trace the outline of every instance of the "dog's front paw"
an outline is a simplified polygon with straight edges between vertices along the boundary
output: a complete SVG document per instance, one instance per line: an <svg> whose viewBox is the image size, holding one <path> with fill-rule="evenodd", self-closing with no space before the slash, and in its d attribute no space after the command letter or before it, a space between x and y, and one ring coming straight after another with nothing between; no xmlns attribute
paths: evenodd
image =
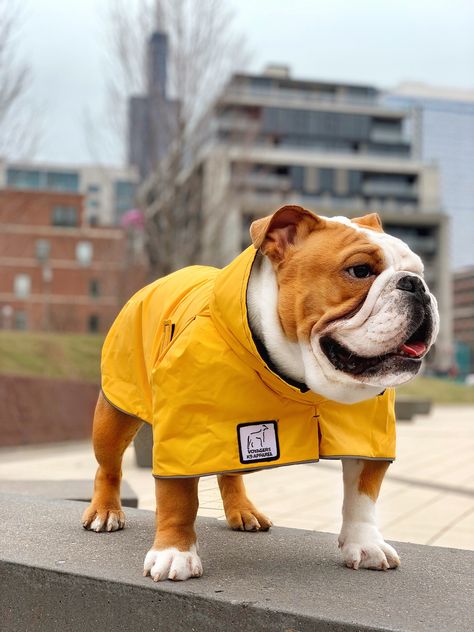
<svg viewBox="0 0 474 632"><path fill-rule="evenodd" d="M82 516L82 524L85 529L97 532L106 531L110 532L119 530L124 528L125 522L125 516L123 512L120 508L112 509L96 507L95 505L91 504L84 512Z"/></svg>
<svg viewBox="0 0 474 632"><path fill-rule="evenodd" d="M350 523L343 526L339 538L339 546L341 549L344 562L347 567L354 569L364 568L378 570L387 570L391 568L395 568L400 565L400 560L396 551L392 546L385 542L382 536L376 527L367 523Z"/></svg>
<svg viewBox="0 0 474 632"><path fill-rule="evenodd" d="M196 546L192 545L189 551L180 551L176 548L172 547L161 550L152 549L147 553L144 563L144 576L150 575L154 581L158 581L168 579L176 581L189 579L193 577L200 577L203 573L202 564L197 552Z"/></svg>

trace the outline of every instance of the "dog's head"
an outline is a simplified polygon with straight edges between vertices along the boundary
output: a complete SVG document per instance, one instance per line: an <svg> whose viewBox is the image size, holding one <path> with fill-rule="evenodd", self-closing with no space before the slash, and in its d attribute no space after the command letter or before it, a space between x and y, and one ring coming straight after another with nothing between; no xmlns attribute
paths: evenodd
<svg viewBox="0 0 474 632"><path fill-rule="evenodd" d="M330 398L349 403L371 395L387 387L400 385L415 376L438 333L439 321L436 299L430 292L423 278L423 264L404 242L383 232L379 217L375 213L351 220L342 217L332 218L320 217L298 206L285 206L273 215L256 221L251 225L251 236L254 244L272 263L278 284L278 316L286 338L300 344L304 361L306 382L311 389Z"/></svg>

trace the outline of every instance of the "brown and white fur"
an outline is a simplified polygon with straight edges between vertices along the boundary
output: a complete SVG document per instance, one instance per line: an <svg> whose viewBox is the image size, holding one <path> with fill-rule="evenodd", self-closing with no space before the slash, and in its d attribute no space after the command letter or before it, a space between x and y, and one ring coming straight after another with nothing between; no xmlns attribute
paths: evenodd
<svg viewBox="0 0 474 632"><path fill-rule="evenodd" d="M416 374L438 331L438 316L436 302L422 278L423 267L420 259L401 241L383 233L378 217L373 214L351 221L344 218L320 218L297 206L286 206L272 216L255 221L251 227L252 240L259 253L249 281L247 299L250 327L265 346L273 362L284 375L307 384L312 390L328 398L345 403L354 403L375 396L385 388L405 382ZM194 525L198 507L198 478L183 479L156 479L156 532L153 544L145 559L144 572L157 581L167 579L182 580L203 574ZM345 564L351 568L369 568L385 570L400 564L396 551L385 542L376 525L375 504L389 462L347 459L343 463L344 497L342 526L338 541ZM121 461L124 452L143 422L115 409L100 394L94 417L93 444L99 467L96 475L93 500L81 519L84 527L93 531L114 531L124 527L124 516L120 504ZM249 531L268 530L272 524L247 498L242 475L220 475L218 479L227 521L231 528ZM354 270L369 270L370 274L361 278L354 276Z"/></svg>

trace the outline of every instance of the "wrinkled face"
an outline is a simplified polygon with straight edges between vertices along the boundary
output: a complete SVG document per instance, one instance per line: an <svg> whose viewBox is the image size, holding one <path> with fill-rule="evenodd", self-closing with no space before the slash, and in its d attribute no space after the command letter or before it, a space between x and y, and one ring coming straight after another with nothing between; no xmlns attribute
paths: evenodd
<svg viewBox="0 0 474 632"><path fill-rule="evenodd" d="M405 243L383 232L377 216L371 215L353 221L343 218L298 217L293 210L293 225L289 232L284 223L291 217L284 213L274 229L267 232L266 253L273 262L279 287L278 306L279 319L287 338L303 345L309 387L321 393L332 391L328 386L365 385L383 388L402 384L416 375L438 332L439 320L436 301L423 279L423 266L420 258L411 251Z"/></svg>

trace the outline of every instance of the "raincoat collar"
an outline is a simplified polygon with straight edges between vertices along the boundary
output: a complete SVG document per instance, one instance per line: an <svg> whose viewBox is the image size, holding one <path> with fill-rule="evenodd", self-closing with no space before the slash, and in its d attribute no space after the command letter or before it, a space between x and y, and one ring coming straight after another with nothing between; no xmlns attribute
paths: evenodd
<svg viewBox="0 0 474 632"><path fill-rule="evenodd" d="M210 303L210 309L211 317L219 333L242 361L255 370L268 387L284 397L309 405L314 406L323 402L325 398L307 389L306 385L301 385L286 379L278 373L276 368L268 357L262 344L254 340L248 321L246 294L251 270L257 255L257 250L250 246L235 259L219 272L215 280L214 288Z"/></svg>

